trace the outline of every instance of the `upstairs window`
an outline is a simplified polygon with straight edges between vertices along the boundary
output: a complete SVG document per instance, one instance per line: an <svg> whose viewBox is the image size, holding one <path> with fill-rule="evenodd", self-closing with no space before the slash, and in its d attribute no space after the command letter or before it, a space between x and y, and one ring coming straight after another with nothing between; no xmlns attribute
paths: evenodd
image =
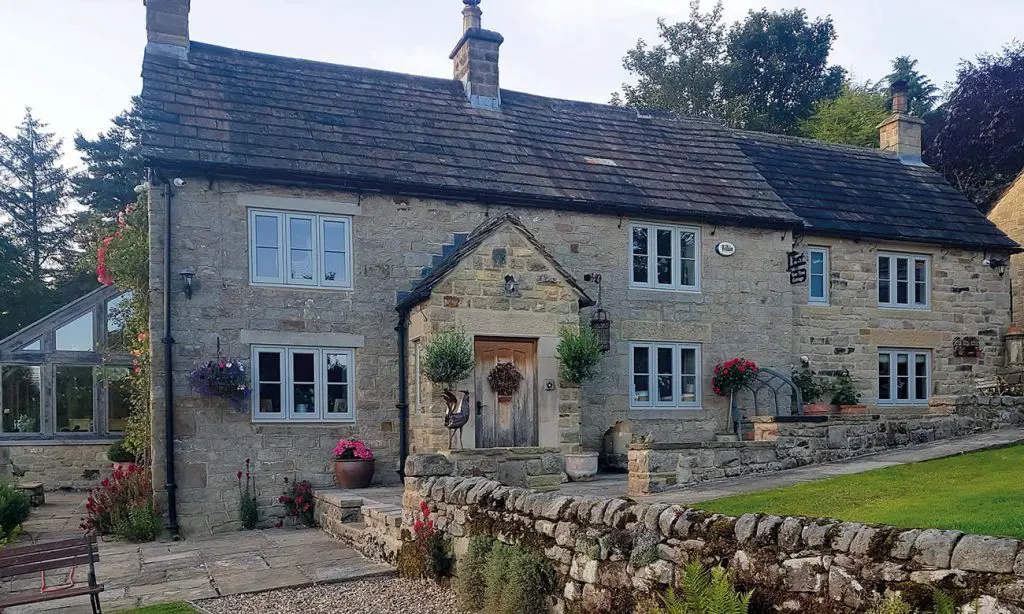
<svg viewBox="0 0 1024 614"><path fill-rule="evenodd" d="M351 218L308 214L296 214L269 211L251 210L249 214L250 238L249 242L251 282L256 284L351 288Z"/></svg>
<svg viewBox="0 0 1024 614"><path fill-rule="evenodd" d="M649 343L632 343L631 348L631 375L630 406L636 408L699 408L701 399L700 346L695 344Z"/></svg>
<svg viewBox="0 0 1024 614"><path fill-rule="evenodd" d="M681 291L699 291L700 283L699 257L700 251L699 229L694 227L668 226L648 224L633 224L630 228L631 240L630 281L631 287Z"/></svg>
<svg viewBox="0 0 1024 614"><path fill-rule="evenodd" d="M910 309L929 309L930 286L929 257L921 255L883 253L878 255L878 304L882 307Z"/></svg>
<svg viewBox="0 0 1024 614"><path fill-rule="evenodd" d="M810 247L808 251L808 272L809 294L808 302L812 304L829 305L829 249L824 247Z"/></svg>

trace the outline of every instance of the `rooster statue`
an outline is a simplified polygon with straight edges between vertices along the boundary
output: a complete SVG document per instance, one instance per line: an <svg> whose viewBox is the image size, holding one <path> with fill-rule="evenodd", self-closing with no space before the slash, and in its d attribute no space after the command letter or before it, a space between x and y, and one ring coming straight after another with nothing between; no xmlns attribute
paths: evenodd
<svg viewBox="0 0 1024 614"><path fill-rule="evenodd" d="M449 443L449 449L452 449L454 439L457 431L459 441L460 449L463 449L462 436L462 429L468 423L470 416L469 401L470 391L459 391L462 395L461 403L452 391L445 389L442 394L447 405L447 410L444 419L445 426L450 430Z"/></svg>

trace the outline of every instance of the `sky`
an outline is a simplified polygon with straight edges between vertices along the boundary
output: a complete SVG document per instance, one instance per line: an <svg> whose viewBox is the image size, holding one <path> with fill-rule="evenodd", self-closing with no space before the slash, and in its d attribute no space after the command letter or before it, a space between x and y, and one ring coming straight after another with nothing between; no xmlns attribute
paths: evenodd
<svg viewBox="0 0 1024 614"><path fill-rule="evenodd" d="M110 121L141 89L140 69L145 40L145 11L142 0L0 0L0 132L11 134L28 106L64 140L68 164L79 163L71 147L76 130L91 135L106 129ZM274 54L442 77L451 77L450 53L461 33L461 1L449 0L192 0L191 36L193 40ZM504 34L500 64L502 88L571 99L605 103L629 76L621 65L622 56L641 38L655 42L659 16L673 22L684 19L689 12L687 0L482 0L483 26ZM994 51L1022 34L1024 0L723 0L727 21L740 20L749 9L805 7L811 17L832 15L838 35L830 61L848 68L858 80L876 80L887 73L889 61L897 55L912 55L920 60L919 68L940 86L953 78L959 60ZM703 9L710 9L713 0L703 0Z"/></svg>

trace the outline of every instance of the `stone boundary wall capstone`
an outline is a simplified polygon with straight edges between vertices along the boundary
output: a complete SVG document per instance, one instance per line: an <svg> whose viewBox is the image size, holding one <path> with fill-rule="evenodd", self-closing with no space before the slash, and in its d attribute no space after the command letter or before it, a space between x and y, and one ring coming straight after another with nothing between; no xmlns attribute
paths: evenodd
<svg viewBox="0 0 1024 614"><path fill-rule="evenodd" d="M439 452L452 463L451 475L466 477L484 477L498 481L504 484L532 488L538 490L556 490L566 480L564 458L561 448L530 447L514 448L461 449Z"/></svg>
<svg viewBox="0 0 1024 614"><path fill-rule="evenodd" d="M755 441L733 442L706 442L683 444L632 444L629 453L629 494L644 495L695 483L784 470L811 464L832 462L875 453L888 449L954 438L1024 424L1024 397L995 397L965 396L933 400L931 413L914 416L816 416L799 419L760 417L753 420Z"/></svg>
<svg viewBox="0 0 1024 614"><path fill-rule="evenodd" d="M431 455L413 455L407 464L404 500L406 519L417 518L419 501L429 502L437 528L453 539L456 556L466 553L470 537L484 535L538 550L554 563L559 579L553 612L631 612L636 602L679 581L685 564L695 559L728 567L741 587L755 590L780 611L829 614L864 612L887 591L901 591L910 602L926 606L934 585L963 602L978 598L983 612L1024 614L1024 549L1018 539L963 534L957 531L906 529L824 519L749 514L738 518L658 503L638 503L625 498L575 497L505 486L482 477L468 478L432 475Z"/></svg>

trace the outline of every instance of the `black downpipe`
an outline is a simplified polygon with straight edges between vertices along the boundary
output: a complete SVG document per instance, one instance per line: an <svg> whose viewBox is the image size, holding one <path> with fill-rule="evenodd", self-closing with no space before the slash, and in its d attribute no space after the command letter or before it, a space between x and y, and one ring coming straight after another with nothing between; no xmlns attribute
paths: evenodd
<svg viewBox="0 0 1024 614"><path fill-rule="evenodd" d="M398 359L399 365L398 382L398 402L396 406L399 411L399 456L400 464L398 472L400 477L404 480L404 469L406 460L408 456L408 384L408 357L407 353L409 314L407 309L398 309L399 320L395 329L398 334Z"/></svg>
<svg viewBox="0 0 1024 614"><path fill-rule="evenodd" d="M171 240L173 190L171 182L163 179L166 190L166 205L164 221L164 254L163 327L164 364L165 440L165 486L167 497L168 531L173 539L177 539L179 531L177 515L176 488L174 462L175 450L174 442L173 389L173 346L175 342L171 333L171 299L172 273Z"/></svg>

